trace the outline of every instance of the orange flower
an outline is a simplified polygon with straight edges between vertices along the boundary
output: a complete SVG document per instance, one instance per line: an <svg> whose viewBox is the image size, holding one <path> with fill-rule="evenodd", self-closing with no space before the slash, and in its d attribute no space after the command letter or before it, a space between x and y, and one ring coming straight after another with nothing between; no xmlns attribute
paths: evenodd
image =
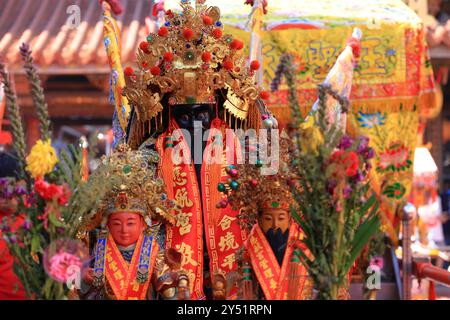
<svg viewBox="0 0 450 320"><path fill-rule="evenodd" d="M337 150L332 154L330 159L332 163L336 164L336 171L332 174L337 176L345 173L346 176L349 177L355 176L358 172L359 164L359 160L357 155L355 151L346 152L343 150Z"/></svg>

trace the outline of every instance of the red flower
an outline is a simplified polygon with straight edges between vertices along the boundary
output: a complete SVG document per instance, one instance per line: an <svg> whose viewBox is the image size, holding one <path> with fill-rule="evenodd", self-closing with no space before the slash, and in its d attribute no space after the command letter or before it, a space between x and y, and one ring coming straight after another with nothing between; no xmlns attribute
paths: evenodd
<svg viewBox="0 0 450 320"><path fill-rule="evenodd" d="M349 177L355 176L357 174L359 165L359 160L357 155L354 151L350 151L344 159L343 162L346 167L346 175Z"/></svg>
<svg viewBox="0 0 450 320"><path fill-rule="evenodd" d="M343 150L336 150L331 156L330 160L337 165L337 168L333 175L339 175L345 173L346 176L350 177L355 176L358 172L359 164L359 160L357 154L353 151L347 152Z"/></svg>
<svg viewBox="0 0 450 320"><path fill-rule="evenodd" d="M58 186L54 184L49 184L46 190L46 194L48 198L48 199L59 198L59 196L63 194L63 191L61 186Z"/></svg>
<svg viewBox="0 0 450 320"><path fill-rule="evenodd" d="M67 187L61 186L54 184L50 184L41 178L37 178L35 181L35 190L42 199L47 200L51 200L56 199L60 205L65 205L70 197L70 191Z"/></svg>
<svg viewBox="0 0 450 320"><path fill-rule="evenodd" d="M66 205L70 199L71 193L70 189L67 187L62 187L62 194L59 196L58 200L58 204L62 206Z"/></svg>

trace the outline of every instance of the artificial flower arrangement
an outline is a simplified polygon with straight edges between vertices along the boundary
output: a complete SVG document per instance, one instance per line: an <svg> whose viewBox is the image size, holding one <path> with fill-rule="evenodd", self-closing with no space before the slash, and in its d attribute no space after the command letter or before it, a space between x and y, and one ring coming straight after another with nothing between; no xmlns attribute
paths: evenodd
<svg viewBox="0 0 450 320"><path fill-rule="evenodd" d="M5 221L0 221L3 237L14 260L14 269L30 299L64 299L68 297L70 282L75 282L88 255L81 243L74 240L74 231L67 222L70 214L68 205L72 192L82 180L81 166L82 162L82 152L78 149L69 145L70 154L61 150L60 160L51 144L50 122L42 88L27 44L23 44L20 49L27 77L32 89L32 94L40 124L41 137L31 149L30 153L26 155L26 147L19 107L4 64L0 61L0 73L6 94L8 113L14 137L13 145L17 155L19 170L16 177L5 178L0 181L0 197L10 200L14 198L18 202L17 209ZM13 229L12 225L21 226Z"/></svg>
<svg viewBox="0 0 450 320"><path fill-rule="evenodd" d="M370 147L368 138L362 136L354 138L344 134L338 121L331 122L327 113L327 98L332 98L341 105L344 114L349 101L341 97L326 84L319 86L318 107L305 118L301 116L296 94L293 58L288 54L284 54L276 74L286 76L289 93L290 105L294 122L295 149L292 166L292 174L298 178L292 188L297 210L291 210L292 215L301 227L305 235L304 242L312 257L301 256L303 262L307 265L310 275L313 279L318 299L337 299L345 297L352 268L356 260L373 235L379 231L378 208L378 200L369 188L368 173L371 168L370 160L374 155L374 150ZM272 89L276 89L281 80L276 77Z"/></svg>

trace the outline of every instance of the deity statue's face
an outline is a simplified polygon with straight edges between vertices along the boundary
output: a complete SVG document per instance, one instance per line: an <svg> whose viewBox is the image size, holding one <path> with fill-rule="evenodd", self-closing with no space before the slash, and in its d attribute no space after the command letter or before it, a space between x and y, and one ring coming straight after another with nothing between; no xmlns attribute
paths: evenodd
<svg viewBox="0 0 450 320"><path fill-rule="evenodd" d="M289 214L287 210L283 209L273 208L268 209L264 209L262 213L259 218L259 222L260 226L264 233L267 233L271 229L275 230L280 229L283 235L289 226Z"/></svg>
<svg viewBox="0 0 450 320"><path fill-rule="evenodd" d="M203 130L209 129L213 118L213 105L207 104L196 104L194 105L175 105L173 108L173 115L178 124L181 129L185 129L190 131L194 131L194 121L202 122L201 123Z"/></svg>
<svg viewBox="0 0 450 320"><path fill-rule="evenodd" d="M107 223L108 228L111 235L117 245L124 247L126 247L136 243L138 240L141 234L145 229L145 222L143 218L140 214L129 212L114 212L109 215Z"/></svg>

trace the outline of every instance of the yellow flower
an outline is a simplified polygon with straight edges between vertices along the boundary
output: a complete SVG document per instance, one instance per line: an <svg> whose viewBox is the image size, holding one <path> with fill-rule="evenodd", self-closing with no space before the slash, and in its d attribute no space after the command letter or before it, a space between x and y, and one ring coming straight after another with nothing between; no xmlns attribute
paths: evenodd
<svg viewBox="0 0 450 320"><path fill-rule="evenodd" d="M27 158L27 165L26 170L31 174L33 178L42 177L46 174L51 172L58 161L55 150L51 145L51 140L49 139L45 142L39 139L36 143L32 148L30 153Z"/></svg>
<svg viewBox="0 0 450 320"><path fill-rule="evenodd" d="M315 123L313 116L308 116L305 122L300 125L300 136L301 142L300 140L301 148L303 153L312 153L317 155L319 146L321 146L324 142L324 138L320 130Z"/></svg>
<svg viewBox="0 0 450 320"><path fill-rule="evenodd" d="M386 232L388 230L388 226L387 225L383 223L383 224L380 225L379 230L382 232Z"/></svg>

